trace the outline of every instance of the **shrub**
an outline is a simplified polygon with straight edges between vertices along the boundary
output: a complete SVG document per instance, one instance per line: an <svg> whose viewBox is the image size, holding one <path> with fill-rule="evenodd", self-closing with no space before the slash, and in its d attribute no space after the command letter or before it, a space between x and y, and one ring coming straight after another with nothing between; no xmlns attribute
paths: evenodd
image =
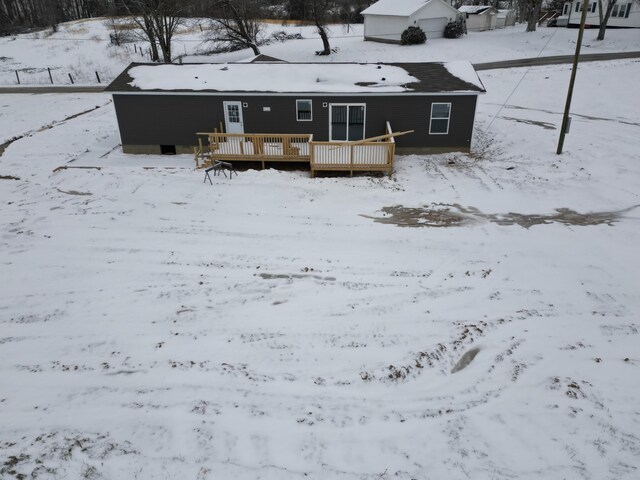
<svg viewBox="0 0 640 480"><path fill-rule="evenodd" d="M401 35L401 45L414 45L421 44L425 43L427 39L426 35L423 30L419 27L408 27Z"/></svg>
<svg viewBox="0 0 640 480"><path fill-rule="evenodd" d="M464 21L462 17L458 17L457 19L450 22L445 26L444 33L444 38L458 38L462 36L465 32L465 28Z"/></svg>

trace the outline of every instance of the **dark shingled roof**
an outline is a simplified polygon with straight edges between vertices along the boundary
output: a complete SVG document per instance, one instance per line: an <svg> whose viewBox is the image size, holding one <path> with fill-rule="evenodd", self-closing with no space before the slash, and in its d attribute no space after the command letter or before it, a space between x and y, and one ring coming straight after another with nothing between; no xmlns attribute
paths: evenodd
<svg viewBox="0 0 640 480"><path fill-rule="evenodd" d="M250 63L272 62L283 63L287 63L286 61L267 55L263 54L259 54L253 59L252 59Z"/></svg>
<svg viewBox="0 0 640 480"><path fill-rule="evenodd" d="M385 63L385 65L401 67L420 82L403 85L410 90L393 93L399 95L421 93L447 93L462 92L468 94L484 93L486 89L465 81L451 74L442 63L433 62L429 63ZM104 90L108 92L120 92L127 93L131 92L154 93L160 92L165 93L170 92L183 93L187 92L206 93L215 93L219 91L214 89L202 90L178 89L172 90L142 89L129 85L133 80L128 73L130 69L139 66L158 66L167 64L153 63L132 63ZM376 94L368 92L355 92L354 96L370 96ZM268 80L265 78L265 90L259 93L276 93L268 88ZM235 92L226 90L219 93L223 94L231 94ZM180 68L181 65L176 64L174 68ZM290 92L299 94L304 92ZM254 94L260 92L250 91ZM238 93L243 93L239 89ZM336 92L326 92L331 94Z"/></svg>

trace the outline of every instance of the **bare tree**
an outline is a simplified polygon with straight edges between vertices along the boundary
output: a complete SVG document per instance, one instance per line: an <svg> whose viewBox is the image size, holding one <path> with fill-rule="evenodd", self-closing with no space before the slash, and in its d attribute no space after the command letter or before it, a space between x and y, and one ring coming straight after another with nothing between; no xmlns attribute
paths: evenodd
<svg viewBox="0 0 640 480"><path fill-rule="evenodd" d="M151 55L152 61L159 61L159 48L165 63L170 63L172 60L172 40L175 33L182 21L182 8L179 0L125 0L123 4L126 10L131 16L141 30L143 35L150 45Z"/></svg>
<svg viewBox="0 0 640 480"><path fill-rule="evenodd" d="M598 0L599 20L599 30L597 40L604 40L607 26L610 17L613 9L617 2L617 0L607 0L606 8L603 14L603 4L602 0Z"/></svg>
<svg viewBox="0 0 640 480"><path fill-rule="evenodd" d="M326 25L330 7L331 7L333 2L330 0L309 0L309 6L312 20L313 20L323 43L323 50L316 53L319 55L329 55L332 53L328 37L328 30Z"/></svg>
<svg viewBox="0 0 640 480"><path fill-rule="evenodd" d="M518 5L523 18L527 23L526 32L535 32L538 23L543 0L518 0Z"/></svg>
<svg viewBox="0 0 640 480"><path fill-rule="evenodd" d="M226 43L233 48L251 48L255 56L260 55L259 42L259 36L262 29L262 25L259 21L260 7L259 0L219 0L216 5L218 8L218 14L212 19L216 27L215 32L216 36L215 40Z"/></svg>

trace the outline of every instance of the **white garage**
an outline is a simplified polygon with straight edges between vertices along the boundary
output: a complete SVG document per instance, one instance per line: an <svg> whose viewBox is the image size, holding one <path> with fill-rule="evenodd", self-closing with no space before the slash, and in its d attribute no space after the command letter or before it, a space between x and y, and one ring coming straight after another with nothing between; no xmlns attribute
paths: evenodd
<svg viewBox="0 0 640 480"><path fill-rule="evenodd" d="M428 39L431 38L439 38L443 37L445 27L450 20L446 17L438 17L436 18L431 18L421 19L418 21L418 25L425 33Z"/></svg>
<svg viewBox="0 0 640 480"><path fill-rule="evenodd" d="M380 0L362 12L364 19L364 40L369 41L375 41L389 43L400 43L401 33L411 26L420 27L426 34L428 39L442 37L447 23L456 19L460 14L457 10L442 0Z"/></svg>

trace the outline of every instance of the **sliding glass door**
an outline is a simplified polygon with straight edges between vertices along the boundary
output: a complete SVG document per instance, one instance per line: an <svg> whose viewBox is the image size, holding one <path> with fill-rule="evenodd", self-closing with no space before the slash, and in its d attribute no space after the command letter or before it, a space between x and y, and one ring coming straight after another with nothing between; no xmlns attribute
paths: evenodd
<svg viewBox="0 0 640 480"><path fill-rule="evenodd" d="M366 104L330 104L330 141L350 141L361 140L365 138L365 122Z"/></svg>

